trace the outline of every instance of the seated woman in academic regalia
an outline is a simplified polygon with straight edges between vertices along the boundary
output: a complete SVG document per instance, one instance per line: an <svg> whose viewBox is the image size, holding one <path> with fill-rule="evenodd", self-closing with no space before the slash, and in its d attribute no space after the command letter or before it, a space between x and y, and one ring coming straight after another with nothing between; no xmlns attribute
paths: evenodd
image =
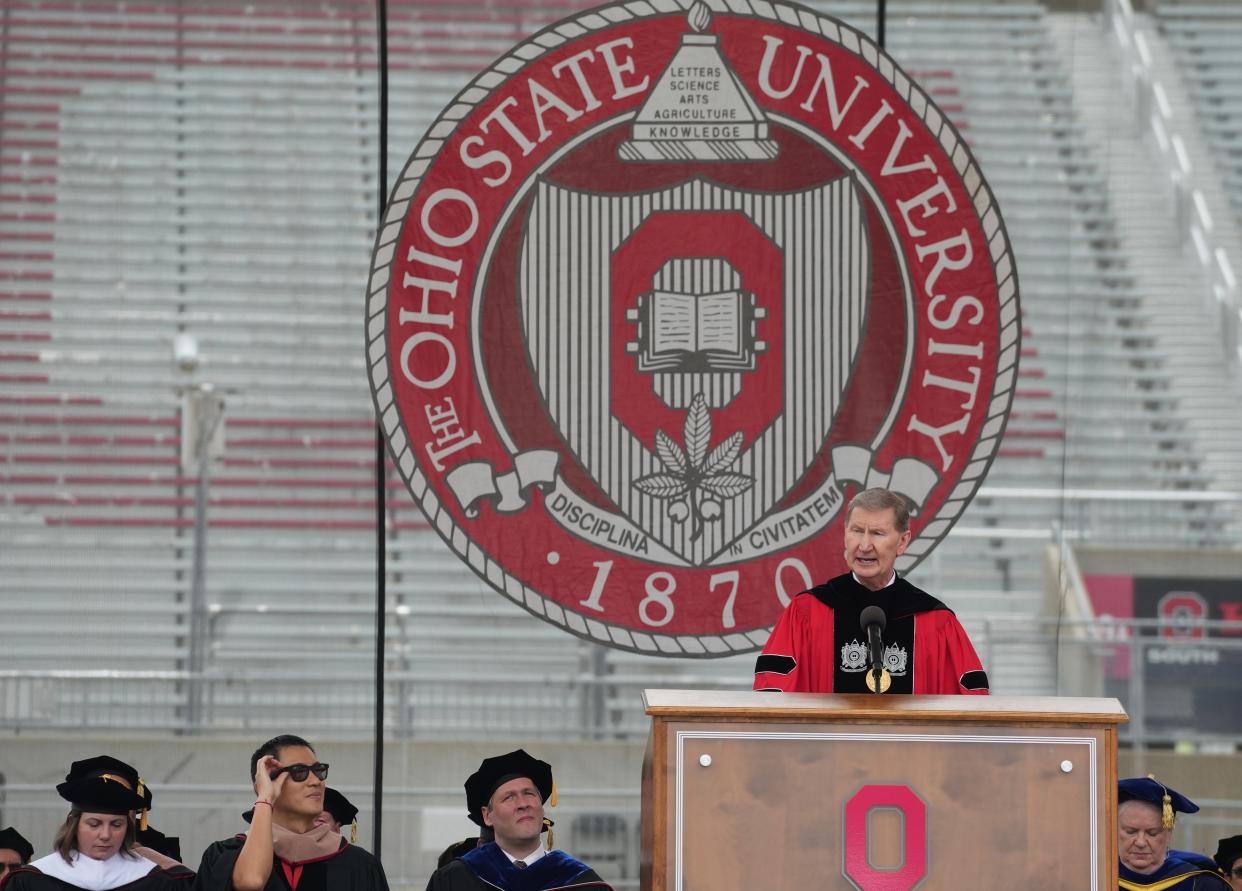
<svg viewBox="0 0 1242 891"><path fill-rule="evenodd" d="M1187 797L1149 776L1123 779L1118 782L1118 819L1119 887L1125 891L1228 891L1232 888L1219 873L1211 860L1197 853L1171 850L1169 846L1177 813L1196 813L1200 808Z"/></svg>
<svg viewBox="0 0 1242 891"><path fill-rule="evenodd" d="M137 845L135 811L144 813L148 805L144 784L133 767L109 756L102 756L74 762L64 781L56 787L58 794L72 806L53 843L54 852L10 872L0 886L5 891L61 891L75 888L102 891L119 888L128 891L188 891L195 874L187 868Z"/></svg>

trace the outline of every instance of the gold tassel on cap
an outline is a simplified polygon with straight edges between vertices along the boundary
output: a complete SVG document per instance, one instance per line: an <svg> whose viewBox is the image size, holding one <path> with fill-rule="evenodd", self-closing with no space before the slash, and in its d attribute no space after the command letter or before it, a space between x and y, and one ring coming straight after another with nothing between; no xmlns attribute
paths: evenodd
<svg viewBox="0 0 1242 891"><path fill-rule="evenodd" d="M1167 787L1164 787L1153 775L1149 773L1148 778L1160 785L1164 792L1162 797L1161 818L1161 824L1163 829L1173 829L1175 822L1175 816L1172 804L1172 799Z"/></svg>
<svg viewBox="0 0 1242 891"><path fill-rule="evenodd" d="M544 824L547 828L547 832L546 851L552 850L554 842L553 821L545 817ZM550 793L548 799L549 806L553 807L557 807L558 796L556 783L553 779Z"/></svg>
<svg viewBox="0 0 1242 891"><path fill-rule="evenodd" d="M139 831L146 831L148 827L148 822L149 810L145 808L141 812L139 823ZM143 778L139 777L136 793L138 796L145 799L144 791L145 791Z"/></svg>

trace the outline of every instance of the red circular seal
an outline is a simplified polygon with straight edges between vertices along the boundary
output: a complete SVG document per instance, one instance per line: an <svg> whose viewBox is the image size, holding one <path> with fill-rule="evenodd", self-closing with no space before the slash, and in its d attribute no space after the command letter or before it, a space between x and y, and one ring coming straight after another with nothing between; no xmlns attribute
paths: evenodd
<svg viewBox="0 0 1242 891"><path fill-rule="evenodd" d="M713 13L697 2L686 10L618 3L573 16L531 37L474 80L429 129L395 186L375 247L366 324L372 391L396 464L433 526L482 579L536 615L581 636L638 652L710 656L757 649L790 596L843 570L842 533L846 495L861 486L887 485L914 504L913 541L897 567L907 571L942 538L977 489L997 449L1012 399L1020 336L1014 260L995 200L960 135L924 92L864 35L834 19L782 3L755 4L750 13Z"/></svg>

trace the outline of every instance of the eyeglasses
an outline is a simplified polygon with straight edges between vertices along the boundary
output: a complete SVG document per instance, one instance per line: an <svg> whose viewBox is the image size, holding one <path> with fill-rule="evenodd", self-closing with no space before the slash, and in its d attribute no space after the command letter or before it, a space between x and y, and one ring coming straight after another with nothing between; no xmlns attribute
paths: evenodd
<svg viewBox="0 0 1242 891"><path fill-rule="evenodd" d="M319 780L326 780L329 770L329 764L318 762L312 765L301 764L301 763L284 766L270 773L270 777L274 780L280 773L288 772L290 778L293 782L300 783L306 781L312 772Z"/></svg>

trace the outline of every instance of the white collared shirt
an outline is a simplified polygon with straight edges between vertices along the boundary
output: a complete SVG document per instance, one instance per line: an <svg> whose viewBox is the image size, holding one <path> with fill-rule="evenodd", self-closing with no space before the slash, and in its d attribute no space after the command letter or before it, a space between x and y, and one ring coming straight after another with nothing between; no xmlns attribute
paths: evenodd
<svg viewBox="0 0 1242 891"><path fill-rule="evenodd" d="M525 865L529 866L544 856L545 852L541 838L533 851L525 856L517 857L502 848L500 848L511 863L521 859Z"/></svg>

